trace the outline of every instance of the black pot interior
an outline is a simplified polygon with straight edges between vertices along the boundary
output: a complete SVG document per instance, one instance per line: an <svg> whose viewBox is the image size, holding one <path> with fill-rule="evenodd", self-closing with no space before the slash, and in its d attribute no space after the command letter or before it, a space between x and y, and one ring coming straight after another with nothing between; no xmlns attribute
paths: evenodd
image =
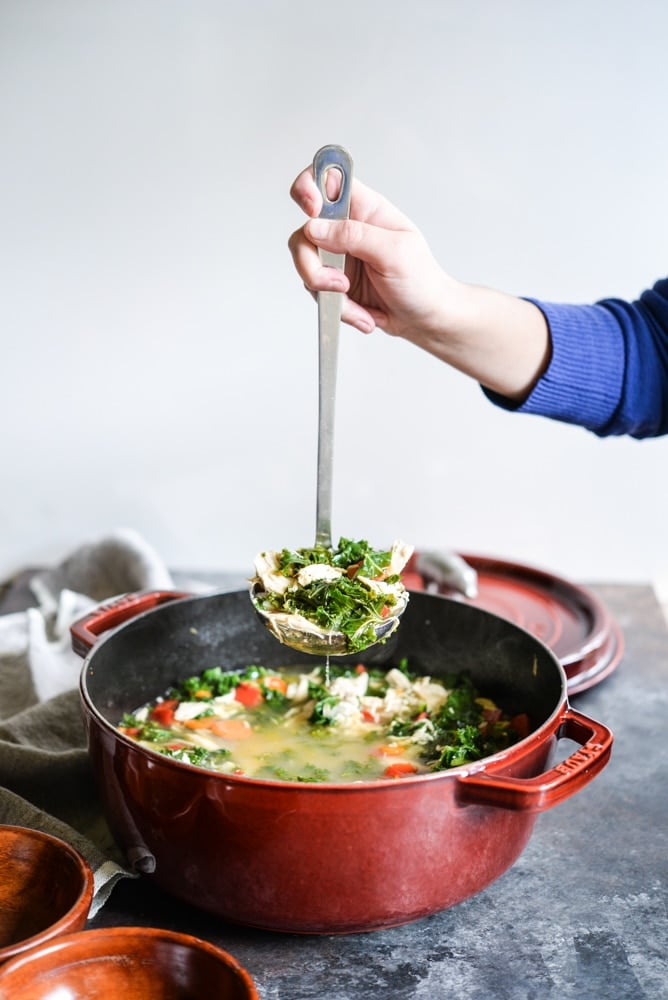
<svg viewBox="0 0 668 1000"><path fill-rule="evenodd" d="M140 615L101 640L87 658L82 682L93 706L114 726L124 714L161 695L174 682L215 666L232 670L255 664L271 667L299 665L303 670L323 661L307 654L298 653L279 643L259 621L246 590L177 600ZM397 631L389 640L353 657L336 657L336 662L360 662L388 669L405 658L411 671L432 676L468 670L481 694L491 698L511 714L527 712L534 730L548 719L565 698L565 677L554 655L529 633L498 617L455 600L430 594L413 593Z"/></svg>

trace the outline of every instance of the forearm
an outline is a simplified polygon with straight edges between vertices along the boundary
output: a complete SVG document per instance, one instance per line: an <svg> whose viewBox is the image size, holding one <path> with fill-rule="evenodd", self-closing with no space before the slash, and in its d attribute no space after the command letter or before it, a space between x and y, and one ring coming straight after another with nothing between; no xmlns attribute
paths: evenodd
<svg viewBox="0 0 668 1000"><path fill-rule="evenodd" d="M550 335L544 315L532 302L484 287L459 283L445 275L442 293L432 309L426 313L424 322L419 328L403 330L402 336L481 383L484 387L514 402L520 402L525 398L548 367L551 355Z"/></svg>

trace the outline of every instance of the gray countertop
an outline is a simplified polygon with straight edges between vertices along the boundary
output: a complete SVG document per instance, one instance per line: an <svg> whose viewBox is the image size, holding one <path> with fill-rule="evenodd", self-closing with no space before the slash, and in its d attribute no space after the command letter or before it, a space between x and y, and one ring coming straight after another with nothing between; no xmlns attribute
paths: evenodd
<svg viewBox="0 0 668 1000"><path fill-rule="evenodd" d="M204 938L231 952L254 977L262 1000L349 1000L362 996L367 1000L486 1000L572 1000L591 997L600 1000L657 1000L668 996L668 629L652 588L640 585L591 585L625 632L625 656L615 672L595 687L571 698L575 708L610 727L616 737L611 760L600 776L573 797L538 817L531 839L515 865L487 889L450 910L396 929L345 936L303 936L275 934L236 927L170 898L146 880L122 881L90 926L126 925L167 927Z"/></svg>

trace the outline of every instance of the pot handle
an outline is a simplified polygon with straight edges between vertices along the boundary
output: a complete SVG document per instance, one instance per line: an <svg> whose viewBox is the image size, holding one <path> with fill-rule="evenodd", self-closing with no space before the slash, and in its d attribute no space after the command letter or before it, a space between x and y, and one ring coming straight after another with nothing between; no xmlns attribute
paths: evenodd
<svg viewBox="0 0 668 1000"><path fill-rule="evenodd" d="M191 593L175 591L147 591L125 594L98 606L70 626L71 639L73 651L84 658L96 642L100 634L125 622L143 612L170 601L193 596Z"/></svg>
<svg viewBox="0 0 668 1000"><path fill-rule="evenodd" d="M556 733L557 739L568 738L580 744L579 748L565 759L546 772L530 778L522 778L492 773L489 769L473 772L458 779L458 796L460 801L531 812L542 812L568 798L589 782L603 769L610 757L613 740L613 734L608 728L568 706L565 710Z"/></svg>

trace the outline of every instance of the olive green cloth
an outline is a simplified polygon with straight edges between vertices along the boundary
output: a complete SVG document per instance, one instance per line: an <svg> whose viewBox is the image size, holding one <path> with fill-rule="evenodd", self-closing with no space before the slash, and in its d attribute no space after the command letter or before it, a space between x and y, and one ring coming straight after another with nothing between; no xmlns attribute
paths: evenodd
<svg viewBox="0 0 668 1000"><path fill-rule="evenodd" d="M101 907L119 879L133 875L115 846L104 820L88 758L77 687L83 661L71 650L70 624L100 602L130 591L173 588L172 577L157 554L135 532L122 530L91 544L83 545L53 569L33 574L28 580L31 607L0 615L0 823L35 828L65 839L81 852L95 872L95 892L91 915Z"/></svg>

